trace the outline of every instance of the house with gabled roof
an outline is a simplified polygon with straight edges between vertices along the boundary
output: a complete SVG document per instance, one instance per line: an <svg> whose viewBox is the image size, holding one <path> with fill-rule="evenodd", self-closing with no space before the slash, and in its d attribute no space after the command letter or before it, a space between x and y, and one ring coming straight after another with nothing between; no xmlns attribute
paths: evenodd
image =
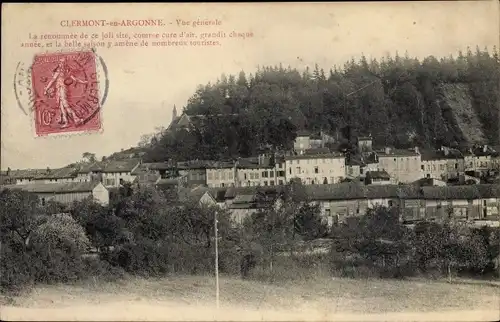
<svg viewBox="0 0 500 322"><path fill-rule="evenodd" d="M293 147L295 152L299 154L301 154L306 150L310 148L311 148L311 133L305 130L301 130L297 132L297 135L294 141L294 143Z"/></svg>
<svg viewBox="0 0 500 322"><path fill-rule="evenodd" d="M92 180L96 180L102 182L105 187L120 187L121 184L125 182L134 182L136 176L132 173L138 168L141 163L141 159L135 159L131 158L124 160L107 160L103 162L98 162L82 166L77 172L78 176L90 176Z"/></svg>
<svg viewBox="0 0 500 322"><path fill-rule="evenodd" d="M490 170L495 169L496 165L496 160L499 156L499 152L487 145L476 145L468 149L463 152L464 158L465 167L465 171L471 171L478 172L482 174L486 174Z"/></svg>
<svg viewBox="0 0 500 322"><path fill-rule="evenodd" d="M78 169L71 167L63 167L65 168L53 169L47 168L45 172L40 173L35 176L32 181L35 183L60 183L81 182L85 182L90 181L90 176L84 177L79 177L77 173Z"/></svg>
<svg viewBox="0 0 500 322"><path fill-rule="evenodd" d="M481 216L481 197L476 185L463 185L465 186L426 187L422 187L423 199L425 200L426 216L427 219L435 219L439 220L450 216L456 219L463 219L468 220L478 218Z"/></svg>
<svg viewBox="0 0 500 322"><path fill-rule="evenodd" d="M89 182L52 183L36 183L13 185L5 185L0 188L3 189L20 189L37 195L40 199L42 205L51 200L65 204L69 204L75 201L81 201L85 199L90 198L104 205L109 204L109 190L100 182Z"/></svg>
<svg viewBox="0 0 500 322"><path fill-rule="evenodd" d="M370 185L385 185L393 183L389 174L384 170L379 170L377 171L367 171L365 177L365 184Z"/></svg>
<svg viewBox="0 0 500 322"><path fill-rule="evenodd" d="M426 219L431 220L443 220L451 217L457 220L475 220L490 216L496 216L500 206L500 185L474 185L452 186L421 186L412 184L398 185L364 185L360 183L353 182L329 185L312 185L306 186L307 195L311 201L320 205L322 215L327 219L330 224L340 221L344 221L347 217L364 215L367 209L377 206L396 207L400 208L403 221L410 221Z"/></svg>
<svg viewBox="0 0 500 322"><path fill-rule="evenodd" d="M376 151L378 159L378 170L385 170L396 183L410 183L422 177L421 166L421 155L418 148L410 149L406 150L402 149L393 149L387 146L383 151Z"/></svg>
<svg viewBox="0 0 500 322"><path fill-rule="evenodd" d="M465 170L465 163L463 154L458 150L442 146L440 150L422 150L421 153L422 162L421 166L422 172L422 176L426 178L433 178L445 181L454 178L458 178Z"/></svg>
<svg viewBox="0 0 500 322"><path fill-rule="evenodd" d="M345 157L342 153L328 153L326 154L306 154L289 156L285 156L285 162L286 178L288 182L292 179L299 178L304 185L317 184L330 184L339 182L346 176Z"/></svg>
<svg viewBox="0 0 500 322"><path fill-rule="evenodd" d="M200 186L193 188L185 188L179 190L179 201L183 203L189 203L202 205L209 206L216 206L217 202L212 192L209 188Z"/></svg>
<svg viewBox="0 0 500 322"><path fill-rule="evenodd" d="M6 184L27 184L32 183L37 176L44 173L48 169L21 169L11 170L10 168L6 171L2 171L1 175L2 177L2 182Z"/></svg>

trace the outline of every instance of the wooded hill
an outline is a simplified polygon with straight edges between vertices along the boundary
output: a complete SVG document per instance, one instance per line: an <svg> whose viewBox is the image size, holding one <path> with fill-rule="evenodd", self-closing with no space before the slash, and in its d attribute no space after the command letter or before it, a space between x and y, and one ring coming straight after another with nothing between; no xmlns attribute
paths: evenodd
<svg viewBox="0 0 500 322"><path fill-rule="evenodd" d="M299 70L281 66L259 67L254 74L223 75L214 83L200 85L183 110L189 115L206 115L198 119L188 131L165 132L155 136L148 142L142 144L147 161L162 161L168 158L179 160L194 159L216 159L255 155L262 148L281 149L290 147L298 130L323 131L335 137L342 136L343 130L349 125L352 135L373 135L375 146L392 146L402 148L417 145L421 147L464 146L476 143L499 144L500 61L497 47L491 50L476 48L476 50L440 59L432 56L419 60L408 55L369 60L364 56L358 61L352 60L326 71L317 65L313 69Z"/></svg>

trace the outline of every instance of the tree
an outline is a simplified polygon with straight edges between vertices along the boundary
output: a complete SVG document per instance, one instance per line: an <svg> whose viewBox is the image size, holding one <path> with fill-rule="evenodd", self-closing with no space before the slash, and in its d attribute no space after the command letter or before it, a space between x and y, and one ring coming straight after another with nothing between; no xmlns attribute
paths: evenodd
<svg viewBox="0 0 500 322"><path fill-rule="evenodd" d="M97 161L96 156L94 153L86 152L85 151L82 155L82 157L86 162L93 163Z"/></svg>
<svg viewBox="0 0 500 322"><path fill-rule="evenodd" d="M125 222L119 217L114 214L112 210L107 207L103 206L92 200L88 199L83 201L75 202L71 207L70 212L72 216L85 230L87 235L94 246L99 250L103 249L105 250L112 246L116 246L125 242L128 241L126 234Z"/></svg>
<svg viewBox="0 0 500 322"><path fill-rule="evenodd" d="M328 231L327 225L320 215L320 208L319 204L313 205L306 203L300 207L296 216L295 221L295 232L307 240L325 237Z"/></svg>
<svg viewBox="0 0 500 322"><path fill-rule="evenodd" d="M389 209L381 206L376 207L368 210L365 216L358 218L354 218L346 223L333 229L332 234L334 241L331 252L333 266L342 266L351 261L359 261L377 267L381 266L381 273L397 276L401 274L400 268L406 264L411 248L411 234L409 230L400 223L398 209L393 208Z"/></svg>
<svg viewBox="0 0 500 322"><path fill-rule="evenodd" d="M36 269L34 273L36 281L41 282L66 281L78 279L82 274L82 269L83 263L82 256L88 249L91 245L87 237L83 228L68 214L56 214L49 217L46 222L37 227L33 234L34 254L37 258L35 265Z"/></svg>
<svg viewBox="0 0 500 322"><path fill-rule="evenodd" d="M43 223L47 218L46 214L40 206L40 202L37 196L22 190L16 190L5 189L0 192L0 237L2 243L10 243L19 244L26 248L30 246L32 234L36 227Z"/></svg>

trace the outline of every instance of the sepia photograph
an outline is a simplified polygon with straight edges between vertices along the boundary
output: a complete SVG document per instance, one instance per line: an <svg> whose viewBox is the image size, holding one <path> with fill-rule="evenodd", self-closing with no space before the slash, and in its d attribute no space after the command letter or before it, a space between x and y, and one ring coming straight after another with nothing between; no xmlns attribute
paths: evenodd
<svg viewBox="0 0 500 322"><path fill-rule="evenodd" d="M500 1L463 1L272 3L214 3L2 4L1 57L0 299L0 320L14 321L500 321Z"/></svg>

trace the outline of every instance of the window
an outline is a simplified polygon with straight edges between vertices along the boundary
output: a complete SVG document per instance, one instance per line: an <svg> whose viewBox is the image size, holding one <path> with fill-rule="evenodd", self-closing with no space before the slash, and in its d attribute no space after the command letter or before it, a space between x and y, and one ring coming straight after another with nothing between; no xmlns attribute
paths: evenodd
<svg viewBox="0 0 500 322"><path fill-rule="evenodd" d="M264 181L263 184L264 182L264 186L268 186L268 181Z"/></svg>
<svg viewBox="0 0 500 322"><path fill-rule="evenodd" d="M41 201L42 206L45 206L46 203L45 198L42 198Z"/></svg>
<svg viewBox="0 0 500 322"><path fill-rule="evenodd" d="M244 173L244 180L247 180L247 175L248 174Z"/></svg>
<svg viewBox="0 0 500 322"><path fill-rule="evenodd" d="M275 181L273 180L271 180L270 183L271 186L274 186L275 185Z"/></svg>
<svg viewBox="0 0 500 322"><path fill-rule="evenodd" d="M326 216L330 216L331 214L331 210L329 209L325 209L325 214Z"/></svg>
<svg viewBox="0 0 500 322"><path fill-rule="evenodd" d="M274 171L270 171L269 174L270 172L270 177L273 178L274 178Z"/></svg>
<svg viewBox="0 0 500 322"><path fill-rule="evenodd" d="M388 201L388 206L391 207L393 206L393 201L391 200Z"/></svg>
<svg viewBox="0 0 500 322"><path fill-rule="evenodd" d="M301 168L300 167L296 167L296 173L299 174L301 173Z"/></svg>
<svg viewBox="0 0 500 322"><path fill-rule="evenodd" d="M233 173L231 172L229 173L228 174L228 179L231 180L233 179Z"/></svg>
<svg viewBox="0 0 500 322"><path fill-rule="evenodd" d="M293 173L292 172L292 169L290 167L289 169L289 174Z"/></svg>
<svg viewBox="0 0 500 322"><path fill-rule="evenodd" d="M318 174L319 172L319 170L317 166L315 166L314 169L314 173Z"/></svg>
<svg viewBox="0 0 500 322"><path fill-rule="evenodd" d="M425 170L425 166L423 165L421 165L421 170Z"/></svg>
<svg viewBox="0 0 500 322"><path fill-rule="evenodd" d="M360 168L360 174L363 174L364 173L364 169L362 168Z"/></svg>
<svg viewBox="0 0 500 322"><path fill-rule="evenodd" d="M259 179L259 173L255 173L255 179Z"/></svg>
<svg viewBox="0 0 500 322"><path fill-rule="evenodd" d="M283 180L279 180L279 185L283 185L284 184Z"/></svg>
<svg viewBox="0 0 500 322"><path fill-rule="evenodd" d="M262 171L262 178L267 178L268 176L268 175L267 171Z"/></svg>

